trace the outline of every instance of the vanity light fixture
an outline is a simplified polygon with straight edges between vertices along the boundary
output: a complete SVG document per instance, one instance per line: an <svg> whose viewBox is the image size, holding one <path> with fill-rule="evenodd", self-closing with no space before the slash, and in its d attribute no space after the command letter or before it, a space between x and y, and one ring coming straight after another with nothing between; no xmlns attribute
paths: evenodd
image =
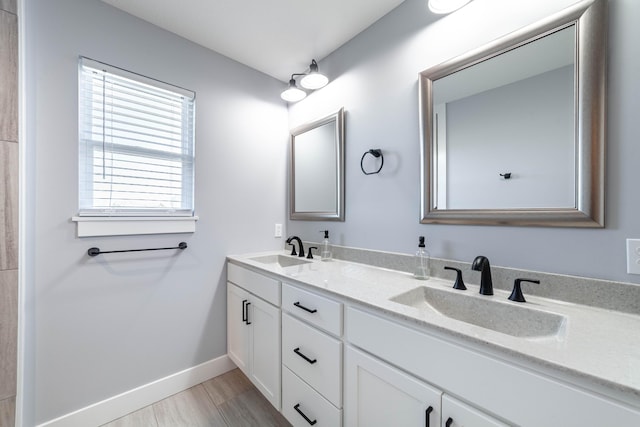
<svg viewBox="0 0 640 427"><path fill-rule="evenodd" d="M428 6L430 11L436 14L447 14L452 12L462 7L472 0L428 0Z"/></svg>
<svg viewBox="0 0 640 427"><path fill-rule="evenodd" d="M316 90L322 88L328 84L329 79L318 71L318 65L315 59L313 59L309 67L309 72L305 73L295 73L291 75L288 88L281 93L281 98L286 101L291 102L298 102L306 97L307 93L297 86L295 78L297 76L303 76L300 82L302 87L308 90Z"/></svg>

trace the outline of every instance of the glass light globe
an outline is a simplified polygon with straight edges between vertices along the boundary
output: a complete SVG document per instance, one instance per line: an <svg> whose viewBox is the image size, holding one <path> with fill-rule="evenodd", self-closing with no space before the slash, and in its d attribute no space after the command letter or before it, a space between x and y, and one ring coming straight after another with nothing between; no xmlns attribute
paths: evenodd
<svg viewBox="0 0 640 427"><path fill-rule="evenodd" d="M308 74L302 78L300 82L301 86L307 89L314 90L322 88L328 84L328 78L322 74L317 72L313 72Z"/></svg>
<svg viewBox="0 0 640 427"><path fill-rule="evenodd" d="M472 0L428 0L428 6L431 11L436 14L447 14L452 12L462 7Z"/></svg>
<svg viewBox="0 0 640 427"><path fill-rule="evenodd" d="M288 102L297 102L305 98L307 94L302 90L297 87L294 79L291 79L289 83L289 87L281 93L281 98Z"/></svg>

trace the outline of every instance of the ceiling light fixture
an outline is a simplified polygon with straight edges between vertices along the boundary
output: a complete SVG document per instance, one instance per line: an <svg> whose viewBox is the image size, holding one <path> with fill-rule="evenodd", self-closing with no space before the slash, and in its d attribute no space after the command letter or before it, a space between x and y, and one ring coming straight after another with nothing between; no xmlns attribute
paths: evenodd
<svg viewBox="0 0 640 427"><path fill-rule="evenodd" d="M462 7L472 0L428 0L428 6L431 11L436 14L447 14L452 12Z"/></svg>
<svg viewBox="0 0 640 427"><path fill-rule="evenodd" d="M305 73L295 73L291 75L288 88L281 93L281 98L288 102L298 102L306 97L307 93L298 87L296 84L295 76L303 76L300 83L303 88L310 90L316 90L328 85L329 79L318 71L318 65L315 59L313 59L309 67L309 72Z"/></svg>

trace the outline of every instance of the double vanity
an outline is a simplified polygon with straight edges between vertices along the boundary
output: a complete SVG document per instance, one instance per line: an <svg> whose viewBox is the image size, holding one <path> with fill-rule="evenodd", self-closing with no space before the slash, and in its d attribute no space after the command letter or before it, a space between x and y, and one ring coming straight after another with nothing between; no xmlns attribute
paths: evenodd
<svg viewBox="0 0 640 427"><path fill-rule="evenodd" d="M478 294L478 286L469 285L466 291L452 289L453 281L434 278L425 281L417 280L409 273L340 260L325 262L290 256L283 251L228 257L228 355L293 426L528 426L640 426L640 315L528 295L525 286L526 304L508 300L509 292L497 289L492 296Z"/></svg>

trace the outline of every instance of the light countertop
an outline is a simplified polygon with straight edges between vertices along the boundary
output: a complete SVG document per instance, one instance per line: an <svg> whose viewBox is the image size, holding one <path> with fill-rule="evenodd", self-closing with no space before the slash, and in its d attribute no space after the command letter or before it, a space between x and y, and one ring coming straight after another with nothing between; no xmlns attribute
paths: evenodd
<svg viewBox="0 0 640 427"><path fill-rule="evenodd" d="M529 363L593 382L624 395L630 402L640 402L640 316L631 314L527 295L525 286L523 290L528 302L522 304L525 308L544 311L565 316L566 320L559 336L539 337L518 337L498 332L448 317L428 307L416 308L389 300L421 285L453 292L461 292L481 300L490 299L499 303L521 305L507 299L509 292L495 289L492 296L479 295L477 285L467 283L467 291L450 290L454 281L432 278L425 280L416 280L411 274L347 261L333 260L326 262L315 260L305 264L283 267L273 264L265 264L251 259L262 256L279 254L290 257L285 251L273 251L232 256L228 256L229 261L276 277L282 281L316 288L412 323L426 332L433 331L497 352L522 363Z"/></svg>

